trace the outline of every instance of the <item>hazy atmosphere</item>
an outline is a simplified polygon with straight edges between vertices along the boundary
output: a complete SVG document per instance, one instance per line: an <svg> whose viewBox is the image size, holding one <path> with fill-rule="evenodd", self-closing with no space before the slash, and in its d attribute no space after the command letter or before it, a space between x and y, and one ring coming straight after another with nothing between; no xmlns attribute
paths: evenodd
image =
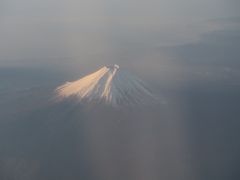
<svg viewBox="0 0 240 180"><path fill-rule="evenodd" d="M74 180L78 179L87 180L231 180L240 180L239 168L240 164L240 111L240 1L236 0L77 0L0 0L0 180ZM55 103L56 88L63 87L63 96L70 91L87 98L89 90L87 85L91 86L92 94L91 99L98 97L100 89L109 89L101 94L108 100L115 97L115 102L123 102L125 98L136 102L144 97L145 89L151 89L159 103L146 107L114 109L103 105L85 107L83 103L77 103L75 98ZM96 71L99 72L81 81L77 80ZM96 78L106 78L95 83ZM92 84L98 84L94 92ZM119 72L119 74L114 82L114 75ZM133 93L126 93L127 89L131 89ZM143 85L141 79L148 85ZM117 87L111 91L112 86Z"/></svg>

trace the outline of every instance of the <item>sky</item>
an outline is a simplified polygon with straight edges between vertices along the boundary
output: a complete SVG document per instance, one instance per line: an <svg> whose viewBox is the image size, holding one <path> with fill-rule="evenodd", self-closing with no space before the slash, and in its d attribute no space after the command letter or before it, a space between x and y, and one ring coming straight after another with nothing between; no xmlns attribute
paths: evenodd
<svg viewBox="0 0 240 180"><path fill-rule="evenodd" d="M227 28L226 21L232 18L239 17L238 8L240 4L238 0L204 0L200 1L194 0L129 0L83 0L79 1L75 0L44 0L40 1L34 0L2 0L0 3L0 67L13 66L21 67L36 66L61 66L66 69L73 69L76 67L97 67L107 64L117 63L131 66L139 62L139 56L144 57L140 52L163 47L181 45L198 41L200 40L202 35L210 32ZM161 59L168 58L162 55ZM216 20L224 20L217 23ZM125 49L129 49L127 53ZM150 58L154 58L154 54Z"/></svg>

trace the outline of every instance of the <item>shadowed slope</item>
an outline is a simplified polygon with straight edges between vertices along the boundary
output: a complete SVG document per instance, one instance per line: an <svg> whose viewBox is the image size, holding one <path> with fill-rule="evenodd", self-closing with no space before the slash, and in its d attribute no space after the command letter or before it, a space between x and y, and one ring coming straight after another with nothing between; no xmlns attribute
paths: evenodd
<svg viewBox="0 0 240 180"><path fill-rule="evenodd" d="M56 89L57 97L61 99L72 97L79 100L85 100L89 102L96 101L105 103L109 105L115 106L124 105L136 105L149 103L149 102L154 100L155 98L154 96L143 82L138 78L124 70L120 70L119 65L113 65L115 66L104 67L96 72L89 75L79 80L71 82L66 83Z"/></svg>

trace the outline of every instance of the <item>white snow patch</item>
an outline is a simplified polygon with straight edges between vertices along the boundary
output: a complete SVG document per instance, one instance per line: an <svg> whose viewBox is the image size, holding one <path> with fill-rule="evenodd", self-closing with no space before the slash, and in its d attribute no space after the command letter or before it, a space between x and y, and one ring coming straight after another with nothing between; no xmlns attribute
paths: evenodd
<svg viewBox="0 0 240 180"><path fill-rule="evenodd" d="M56 89L57 97L60 99L64 99L70 97L78 98L76 100L87 100L88 102L95 101L100 101L114 106L123 105L145 104L150 101L156 100L156 98L150 91L144 83L138 78L124 70L120 69L120 67L116 64L112 66L106 66L95 72L80 79L76 81L71 82L67 82Z"/></svg>

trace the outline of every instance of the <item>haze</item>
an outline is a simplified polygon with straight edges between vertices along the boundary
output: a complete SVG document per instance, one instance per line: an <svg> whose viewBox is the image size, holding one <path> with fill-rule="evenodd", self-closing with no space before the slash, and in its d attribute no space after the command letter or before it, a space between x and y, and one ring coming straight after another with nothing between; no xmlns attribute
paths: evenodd
<svg viewBox="0 0 240 180"><path fill-rule="evenodd" d="M240 1L234 0L97 0L1 0L0 5L0 180L73 180L77 179L88 180L192 180L239 180L240 124L240 100L240 16L239 11ZM134 74L148 84L160 98L162 102L153 107L123 111L99 107L89 109L71 102L53 103L55 89L66 82L75 81L105 66L111 66L117 63L121 68Z"/></svg>
<svg viewBox="0 0 240 180"><path fill-rule="evenodd" d="M164 65L168 61L165 56L156 54L158 48L165 46L171 46L193 42L200 40L203 34L218 30L224 30L231 25L231 18L238 18L238 13L239 2L235 0L204 0L200 1L184 0L180 1L174 0L170 1L164 0L151 0L147 1L143 0L118 1L100 0L80 1L68 0L44 0L40 1L24 0L20 1L14 0L1 0L0 23L1 28L0 33L1 42L0 43L0 66L58 66L63 65L65 70L69 68L71 72L73 68L94 65L95 68L106 63L116 63L122 65L125 61L127 65L132 64L144 63L143 57L139 52L156 49L147 59L157 59Z"/></svg>

